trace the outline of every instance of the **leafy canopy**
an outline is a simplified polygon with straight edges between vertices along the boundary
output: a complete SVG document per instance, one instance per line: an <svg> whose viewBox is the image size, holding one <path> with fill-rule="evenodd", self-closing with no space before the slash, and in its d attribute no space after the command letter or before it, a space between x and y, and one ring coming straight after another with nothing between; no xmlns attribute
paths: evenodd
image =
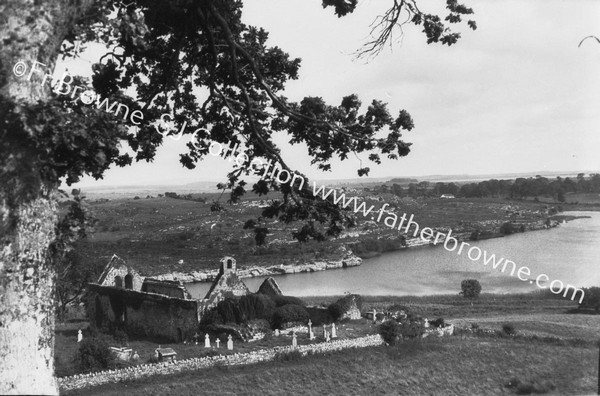
<svg viewBox="0 0 600 396"><path fill-rule="evenodd" d="M73 85L89 85L102 99L126 104L132 112L139 109L144 115L140 126L133 128L123 120L98 108L55 94L48 100L24 111L17 105L0 101L0 111L11 120L0 129L3 173L0 182L9 187L18 173L22 163L35 159L29 182L11 186L15 197L33 196L38 185L55 186L63 176L70 185L86 173L99 179L111 164L128 165L134 160L152 161L159 146L168 134L193 134L194 138L179 158L183 166L192 169L207 155L212 142L240 144L248 157L242 165L236 164L222 188L230 191L229 203L237 203L249 188L243 178L252 172L250 164L255 157L276 162L284 169L292 172L273 140L274 133L283 131L289 135L291 144L305 143L313 164L325 171L331 170L330 161L335 157L345 160L351 154L364 154L372 163L379 164L383 155L394 160L410 153L410 143L403 141L403 133L414 128L413 120L406 110L390 111L384 102L373 98L365 107L357 95L349 93L336 104L328 104L321 98L308 95L299 102L289 101L282 93L288 81L298 78L301 61L278 47L268 45L268 32L261 28L244 24L241 20L243 1L237 0L135 0L127 3L113 0L99 0L81 22L71 29L62 48L64 57L76 57L88 42L102 42L109 50L94 67L91 82L80 78ZM262 216L287 222L300 221L304 224L293 234L300 241L338 235L344 227L356 224L352 216L329 201L313 197L307 178L303 188L262 180L250 188L261 196L274 191L281 192L281 199L271 201ZM447 0L448 16L444 19L421 11L414 0L393 0L387 13L380 17L373 32L375 38L362 48L360 55L375 54L392 41L392 32L406 24L421 25L429 43L454 44L460 36L447 26L474 12L455 0ZM357 0L323 0L323 8L332 7L337 16L342 17L356 10ZM260 224L255 227L257 243L264 243L268 230ZM126 142L134 153L133 157L119 150L121 142ZM370 168L361 164L357 174L368 175ZM215 211L223 207L215 202Z"/></svg>

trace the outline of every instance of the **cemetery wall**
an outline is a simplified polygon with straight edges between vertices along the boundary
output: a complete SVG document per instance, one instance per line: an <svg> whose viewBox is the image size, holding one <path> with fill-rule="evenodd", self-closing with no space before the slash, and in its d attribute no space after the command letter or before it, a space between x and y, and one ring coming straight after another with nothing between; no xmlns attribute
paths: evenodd
<svg viewBox="0 0 600 396"><path fill-rule="evenodd" d="M345 339L315 344L302 345L295 348L291 346L270 348L252 352L229 355L222 355L199 358L193 358L177 361L171 363L147 364L135 366L124 369L106 371L95 373L59 378L58 380L61 391L65 391L104 384L136 379L157 375L167 375L217 366L229 366L250 364L274 360L279 353L288 353L296 349L305 356L312 353L322 353L340 350L348 348L358 348L381 345L385 343L378 334L354 339Z"/></svg>
<svg viewBox="0 0 600 396"><path fill-rule="evenodd" d="M191 338L197 332L198 320L198 301L175 298L162 295L118 288L89 284L90 288L88 310L90 319L90 325L94 328L100 330L110 330L114 328L123 328L130 335L158 338L163 338L175 341L180 341Z"/></svg>

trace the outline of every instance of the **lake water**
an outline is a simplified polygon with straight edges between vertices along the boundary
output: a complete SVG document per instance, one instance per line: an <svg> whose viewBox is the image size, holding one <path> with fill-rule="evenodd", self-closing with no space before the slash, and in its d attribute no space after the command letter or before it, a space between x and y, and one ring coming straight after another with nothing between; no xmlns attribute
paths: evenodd
<svg viewBox="0 0 600 396"><path fill-rule="evenodd" d="M416 248L387 253L379 257L364 260L362 266L319 272L274 276L284 294L297 296L338 295L348 292L369 295L413 295L454 294L460 290L460 282L468 277L480 280L483 292L504 293L535 291L537 286L518 280L517 276L509 276L513 265L508 265L505 273L484 265L482 259L476 262L469 260L464 249L461 255L448 251L441 246L427 247ZM541 273L547 274L551 281L555 279L577 287L600 286L600 212L565 212L565 214L592 216L591 218L574 220L557 228L474 242L472 244L491 254L514 261L518 266L528 266L531 270L531 280ZM210 288L210 283L186 284L193 297L202 298ZM243 279L251 291L256 291L265 278L264 277Z"/></svg>

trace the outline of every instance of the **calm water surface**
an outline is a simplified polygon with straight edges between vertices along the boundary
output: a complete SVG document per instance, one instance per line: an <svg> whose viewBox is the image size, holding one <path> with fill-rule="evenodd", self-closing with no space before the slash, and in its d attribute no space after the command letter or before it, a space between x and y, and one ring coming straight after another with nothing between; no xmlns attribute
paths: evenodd
<svg viewBox="0 0 600 396"><path fill-rule="evenodd" d="M466 249L460 256L439 246L418 248L388 253L376 258L364 260L362 265L358 267L309 273L275 276L284 294L299 296L324 295L338 295L348 292L370 295L424 295L457 293L460 289L460 281L468 277L480 280L484 292L506 293L536 290L536 286L519 280L509 274L512 266L508 264L506 274L483 265L482 259L474 263L466 257ZM600 212L566 212L563 214L586 215L592 218L575 220L554 229L529 232L506 237L474 242L475 245L491 254L514 261L518 266L529 266L532 280L540 273L547 274L550 280L559 279L565 284L580 286L600 286ZM210 283L187 284L188 289L194 297L203 297L210 287ZM251 291L256 291L265 278L261 277L243 279Z"/></svg>

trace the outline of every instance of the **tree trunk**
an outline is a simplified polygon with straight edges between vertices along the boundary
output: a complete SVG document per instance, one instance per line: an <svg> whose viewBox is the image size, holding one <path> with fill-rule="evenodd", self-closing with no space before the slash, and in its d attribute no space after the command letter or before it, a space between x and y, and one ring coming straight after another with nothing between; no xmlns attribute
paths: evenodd
<svg viewBox="0 0 600 396"><path fill-rule="evenodd" d="M9 191L0 189L0 394L57 394L58 390L54 376L54 271L48 260L48 247L54 236L54 228L57 221L56 208L52 192L43 193L41 186L32 186L38 194L34 199L14 205L8 197ZM41 86L45 73L51 74L63 39L73 25L90 7L92 0L1 0L0 5L0 99L25 106L47 98L49 86ZM46 65L36 67L41 71L32 74L29 80L26 75L19 78L12 72L16 62L24 62L29 71L34 60Z"/></svg>

